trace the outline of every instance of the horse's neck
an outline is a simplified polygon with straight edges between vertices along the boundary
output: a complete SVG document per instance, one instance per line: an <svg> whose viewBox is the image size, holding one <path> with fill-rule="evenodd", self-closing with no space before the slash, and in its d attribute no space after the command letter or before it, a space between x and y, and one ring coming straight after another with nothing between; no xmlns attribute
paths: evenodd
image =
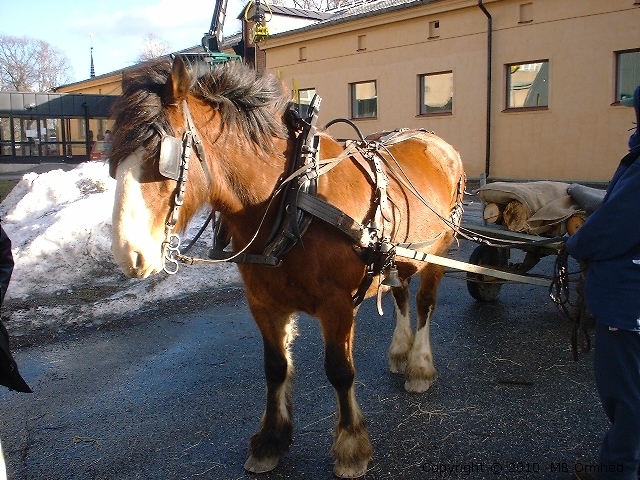
<svg viewBox="0 0 640 480"><path fill-rule="evenodd" d="M240 225L240 229L246 226L250 230L260 220L280 182L285 168L288 153L286 140L277 140L278 150L275 154L268 155L252 147L241 135L234 132L229 132L226 141L217 142L212 150L213 158L209 161L213 172L211 182L212 201L214 208L222 212L232 223Z"/></svg>

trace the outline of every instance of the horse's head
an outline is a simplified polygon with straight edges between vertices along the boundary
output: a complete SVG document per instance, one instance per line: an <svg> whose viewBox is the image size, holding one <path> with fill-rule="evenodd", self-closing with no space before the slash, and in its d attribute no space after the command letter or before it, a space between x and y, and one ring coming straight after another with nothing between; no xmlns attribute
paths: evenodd
<svg viewBox="0 0 640 480"><path fill-rule="evenodd" d="M186 107L191 81L188 71L181 60L177 60L172 65L167 62L151 64L133 76L123 81L123 94L115 108L114 142L110 160L110 173L117 181L113 215L112 251L116 261L129 277L146 277L161 270L163 266L163 246L168 238L167 226L178 229L183 228L187 220L202 203L202 199L196 199L195 189L186 192L179 187L186 185L184 174L181 170L181 162L187 149L192 147L192 138L187 142ZM174 207L180 203L180 219Z"/></svg>
<svg viewBox="0 0 640 480"><path fill-rule="evenodd" d="M248 162L247 158L266 158L281 146L274 139L288 137L281 117L291 98L283 92L281 82L273 75L261 75L239 62L232 62L215 67L211 73L199 78L192 78L181 58L177 57L173 63L161 62L147 65L123 81L123 93L115 108L114 140L110 160L110 173L117 181L113 215L112 251L116 261L129 277L146 277L163 269L167 246L172 247L173 232L182 230L196 211L207 203L224 210L223 193L227 199L235 198L237 204L227 210L242 208L238 199L247 200L257 188L258 182L269 194L274 185L257 162ZM273 165L276 178L282 172ZM256 169L253 176L247 171L250 167Z"/></svg>

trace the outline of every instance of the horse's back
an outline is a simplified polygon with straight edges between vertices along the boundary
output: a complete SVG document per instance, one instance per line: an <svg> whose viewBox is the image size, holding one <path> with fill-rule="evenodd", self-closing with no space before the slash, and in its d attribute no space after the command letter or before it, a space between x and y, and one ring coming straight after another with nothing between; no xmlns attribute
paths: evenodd
<svg viewBox="0 0 640 480"><path fill-rule="evenodd" d="M406 132L401 140L386 147L391 154L389 167L392 178L390 195L394 195L393 189L400 189L403 193L396 191L395 195L403 195L407 189L407 184L411 184L439 215L448 215L451 209L459 202L465 185L465 176L462 161L458 151L452 145L433 133L421 130L412 130ZM410 193L410 203L419 204L425 202ZM399 164L397 170L393 168L395 162ZM400 175L396 174L401 171Z"/></svg>

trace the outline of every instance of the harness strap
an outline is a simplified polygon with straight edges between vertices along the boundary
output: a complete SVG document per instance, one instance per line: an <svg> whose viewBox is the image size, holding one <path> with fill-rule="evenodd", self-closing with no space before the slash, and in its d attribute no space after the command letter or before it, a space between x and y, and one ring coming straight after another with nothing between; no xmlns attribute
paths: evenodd
<svg viewBox="0 0 640 480"><path fill-rule="evenodd" d="M317 197L303 192L299 192L298 199L298 208L303 210L338 228L345 233L360 245L365 246L369 246L368 235L368 229L351 217L336 207Z"/></svg>
<svg viewBox="0 0 640 480"><path fill-rule="evenodd" d="M389 204L387 192L387 187L389 183L389 179L382 166L383 158L376 149L373 151L368 153L369 160L373 173L376 191L376 201L377 205L374 220L376 227L384 233L384 221L391 222L392 218L391 210Z"/></svg>
<svg viewBox="0 0 640 480"><path fill-rule="evenodd" d="M183 109L185 121L190 138L190 146L194 149L203 169L204 174L208 184L211 184L211 176L206 161L205 151L201 140L192 117L186 100L183 100Z"/></svg>
<svg viewBox="0 0 640 480"><path fill-rule="evenodd" d="M398 247L402 247L408 249L419 250L431 246L437 242L445 233L442 232L432 239L426 241L418 242L403 243L399 243L393 244Z"/></svg>
<svg viewBox="0 0 640 480"><path fill-rule="evenodd" d="M379 134L372 134L366 137L368 141L369 140L373 140L378 142L385 146L390 146L401 142L418 135L425 133L432 133L423 128L419 129L403 128L401 129L397 129L388 133L384 134L378 137Z"/></svg>
<svg viewBox="0 0 640 480"><path fill-rule="evenodd" d="M279 267L282 261L277 258L272 256L255 254L251 254L228 252L210 249L208 253L210 260L188 257L181 255L177 258L184 263L191 264L197 264L218 263L221 261L236 263L243 263L256 264L274 267Z"/></svg>
<svg viewBox="0 0 640 480"><path fill-rule="evenodd" d="M264 255L248 254L236 254L232 252L222 252L216 251L215 255L209 254L210 260L188 256L181 254L175 254L175 259L184 264L191 265L214 264L225 262L262 265L272 267L276 267L280 266L281 262L278 258Z"/></svg>
<svg viewBox="0 0 640 480"><path fill-rule="evenodd" d="M284 180L283 180L281 185L285 185L293 180L297 180L301 183L307 180L313 180L326 173L335 167L346 158L347 158L358 149L351 143L339 156L329 159L317 160L317 168L310 169L308 165L304 165L295 171Z"/></svg>
<svg viewBox="0 0 640 480"><path fill-rule="evenodd" d="M520 283L524 283L549 287L551 283L550 279L531 276L525 277L522 275L514 274L509 272L467 263L445 257L395 246L395 255L402 257L430 263L463 271L490 276ZM391 243L388 247L394 247Z"/></svg>
<svg viewBox="0 0 640 480"><path fill-rule="evenodd" d="M268 239L264 254L268 256L278 257L286 253L297 244L304 248L301 242L303 235L310 224L312 217L297 207L297 196L299 191L308 192L314 196L317 192L317 185L319 150L319 138L316 134L316 126L321 99L316 94L308 107L306 119L303 119L292 110L289 111L288 120L292 129L297 131L294 155L290 166L295 172L303 168L311 172L315 171L315 175L300 176L296 185L287 181L282 183L278 189L283 191L282 200L274 229Z"/></svg>
<svg viewBox="0 0 640 480"><path fill-rule="evenodd" d="M357 291L352 297L355 306L358 306L365 298L367 292L373 281L374 277L394 264L395 248L389 244L383 243L378 243L363 249L360 253L361 260L367 267L363 278ZM382 309L379 301L378 304L378 311L382 316Z"/></svg>
<svg viewBox="0 0 640 480"><path fill-rule="evenodd" d="M177 273L178 269L178 264L177 259L180 252L180 238L178 234L174 233L174 229L178 221L180 209L184 202L184 198L188 179L189 163L192 149L194 149L199 159L208 182L211 183L211 178L206 165L204 150L188 107L187 101L183 99L183 110L186 126L182 141L181 164L179 168L180 173L177 182L176 192L174 198L174 205L172 209L168 220L165 226L165 240L162 248L163 268L166 273L171 275ZM160 127L160 133L166 136L166 132Z"/></svg>

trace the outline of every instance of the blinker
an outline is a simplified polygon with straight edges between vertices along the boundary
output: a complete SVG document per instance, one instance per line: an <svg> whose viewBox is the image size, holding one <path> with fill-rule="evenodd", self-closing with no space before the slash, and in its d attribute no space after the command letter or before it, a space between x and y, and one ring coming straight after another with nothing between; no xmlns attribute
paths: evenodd
<svg viewBox="0 0 640 480"><path fill-rule="evenodd" d="M159 165L159 170L160 174L170 179L178 181L180 177L182 162L182 140L172 136L167 135L163 135L161 139Z"/></svg>

